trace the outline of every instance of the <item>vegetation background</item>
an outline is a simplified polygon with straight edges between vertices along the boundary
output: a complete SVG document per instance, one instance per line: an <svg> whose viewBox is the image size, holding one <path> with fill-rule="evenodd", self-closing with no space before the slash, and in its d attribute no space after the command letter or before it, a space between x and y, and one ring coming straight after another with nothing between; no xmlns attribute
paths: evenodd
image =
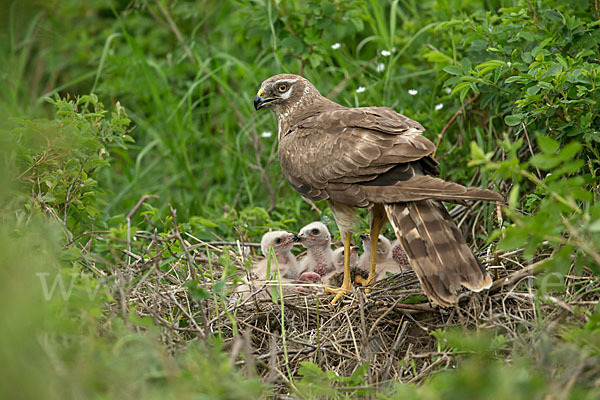
<svg viewBox="0 0 600 400"><path fill-rule="evenodd" d="M262 1L66 0L60 1L4 1L0 18L0 366L0 393L3 398L251 398L270 396L271 386L235 368L218 340L192 341L183 349L164 348L151 321L113 312L104 304L116 301L111 290L95 291L99 282L109 288L132 232L159 226L165 235L174 228L175 208L179 228L202 240L241 240L255 243L268 228L298 229L310 220L321 219L336 231L326 206L318 203L322 216L292 190L281 174L276 157L276 125L270 113L255 113L251 103L261 80L280 72L302 73L328 97L346 106L386 105L422 123L436 144L444 178L498 190L508 198L501 227L496 222L493 206L485 205L467 236L477 249L491 243L497 251L520 250L525 264L544 251L553 254L539 268L538 282L552 274L559 280L555 295L569 295L563 277L584 272L600 275L600 206L597 202L600 130L600 14L595 0ZM599 398L600 377L585 372L600 362L600 306L593 309L573 309L585 317L548 334L543 320L537 320L536 337L524 336L515 345L496 347L502 337L497 331L471 332L453 341L449 331L443 342L470 354L454 371L443 371L419 385L386 385L377 395L383 398ZM108 234L123 241L90 241L90 232ZM312 384L335 387L336 378L326 374ZM327 391L327 397L336 398L353 395L346 389ZM56 276L64 277L65 297L53 283ZM298 384L293 395L304 398L313 396ZM149 195L137 213L129 214L144 195Z"/></svg>

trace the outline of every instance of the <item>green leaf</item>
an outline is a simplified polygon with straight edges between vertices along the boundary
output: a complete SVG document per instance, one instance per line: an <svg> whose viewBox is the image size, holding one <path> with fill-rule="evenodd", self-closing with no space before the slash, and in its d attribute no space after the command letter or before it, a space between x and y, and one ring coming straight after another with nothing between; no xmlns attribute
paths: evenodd
<svg viewBox="0 0 600 400"><path fill-rule="evenodd" d="M515 126L521 123L521 122L527 114L523 113L516 113L518 114L507 115L504 120L507 125L511 126Z"/></svg>
<svg viewBox="0 0 600 400"><path fill-rule="evenodd" d="M572 142L568 144L560 151L560 152L557 157L560 161L566 161L572 159L581 149L582 145L578 142Z"/></svg>
<svg viewBox="0 0 600 400"><path fill-rule="evenodd" d="M509 197L509 208L513 210L517 208L519 200L519 198L520 184L516 183L513 187L510 192Z"/></svg>
<svg viewBox="0 0 600 400"><path fill-rule="evenodd" d="M226 282L223 280L218 280L213 286L213 291L216 293L222 293L225 287Z"/></svg>
<svg viewBox="0 0 600 400"><path fill-rule="evenodd" d="M461 61L461 66L463 70L465 73L469 73L470 72L472 68L472 64L469 58L463 58Z"/></svg>
<svg viewBox="0 0 600 400"><path fill-rule="evenodd" d="M559 142L556 140L552 138L545 136L538 136L537 139L538 145L542 151L543 152L547 154L554 154L559 148Z"/></svg>
<svg viewBox="0 0 600 400"><path fill-rule="evenodd" d="M532 165L544 170L549 170L557 166L561 161L554 155L544 154L536 154L529 160Z"/></svg>
<svg viewBox="0 0 600 400"><path fill-rule="evenodd" d="M529 87L526 92L530 95L534 95L538 93L540 89L540 87L536 85Z"/></svg>
<svg viewBox="0 0 600 400"><path fill-rule="evenodd" d="M283 47L291 51L292 53L297 54L302 54L304 51L304 45L301 39L300 39L296 36L294 36L290 35L281 41L280 44Z"/></svg>
<svg viewBox="0 0 600 400"><path fill-rule="evenodd" d="M564 24L564 18L562 14L557 10L553 9L546 10L545 17L552 21L559 22L563 22Z"/></svg>
<svg viewBox="0 0 600 400"><path fill-rule="evenodd" d="M517 75L509 77L505 81L505 83L520 82L526 82L527 80L528 79Z"/></svg>
<svg viewBox="0 0 600 400"><path fill-rule="evenodd" d="M212 221L208 219L202 217L196 216L194 216L190 218L190 223L194 224L199 224L205 226L209 228L217 228L220 226L219 225Z"/></svg>
<svg viewBox="0 0 600 400"><path fill-rule="evenodd" d="M453 75L463 75L463 72L459 67L452 65L444 68L443 67L443 71Z"/></svg>

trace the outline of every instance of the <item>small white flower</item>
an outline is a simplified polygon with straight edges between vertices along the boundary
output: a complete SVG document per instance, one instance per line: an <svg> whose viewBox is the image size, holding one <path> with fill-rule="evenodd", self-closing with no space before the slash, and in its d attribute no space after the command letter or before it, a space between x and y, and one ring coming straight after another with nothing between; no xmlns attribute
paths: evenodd
<svg viewBox="0 0 600 400"><path fill-rule="evenodd" d="M387 57L391 55L391 52L388 50L382 50L380 53L382 56Z"/></svg>
<svg viewBox="0 0 600 400"><path fill-rule="evenodd" d="M270 131L266 131L262 132L260 136L263 138L268 138L272 136L272 132Z"/></svg>
<svg viewBox="0 0 600 400"><path fill-rule="evenodd" d="M443 109L444 106L443 103L438 103L440 104L435 105L435 107L434 107L436 111L438 111L442 109Z"/></svg>
<svg viewBox="0 0 600 400"><path fill-rule="evenodd" d="M447 88L446 86L445 91L449 96L452 92L452 89L448 87Z"/></svg>
<svg viewBox="0 0 600 400"><path fill-rule="evenodd" d="M356 89L356 93L360 93L365 92L366 88L363 86L361 86Z"/></svg>
<svg viewBox="0 0 600 400"><path fill-rule="evenodd" d="M418 91L414 89L410 89L409 91L408 89L408 94L412 96L414 96L418 94Z"/></svg>
<svg viewBox="0 0 600 400"><path fill-rule="evenodd" d="M384 71L385 69L385 64L383 63L379 63L378 65L377 63L375 70L376 68L376 71L380 73Z"/></svg>
<svg viewBox="0 0 600 400"><path fill-rule="evenodd" d="M507 62L507 66L510 68L512 65L512 63L511 62Z"/></svg>
<svg viewBox="0 0 600 400"><path fill-rule="evenodd" d="M396 51L396 47L394 47L396 46L392 47L392 52L395 53Z"/></svg>
<svg viewBox="0 0 600 400"><path fill-rule="evenodd" d="M337 42L333 44L332 43L331 48L334 50L336 50L340 48L341 46L342 45L338 42Z"/></svg>

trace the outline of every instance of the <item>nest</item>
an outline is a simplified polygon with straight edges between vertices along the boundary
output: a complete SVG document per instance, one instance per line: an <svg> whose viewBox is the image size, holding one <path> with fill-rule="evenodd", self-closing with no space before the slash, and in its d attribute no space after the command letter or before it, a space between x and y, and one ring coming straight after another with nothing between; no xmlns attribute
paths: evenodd
<svg viewBox="0 0 600 400"><path fill-rule="evenodd" d="M219 337L232 361L251 374L258 373L264 381L272 384L283 393L288 391L289 377L297 374L302 362L310 362L343 376L351 375L359 366L369 363L368 384L375 385L389 381L419 382L437 372L454 366L459 356L450 350L441 350L431 332L449 327L472 328L496 328L510 341L516 341L528 331L533 331L537 320L585 322L586 316L575 308L591 309L598 302L600 285L593 282L593 274L586 270L581 276L567 275L568 293L543 296L539 305L533 279L540 265L550 254L540 254L536 263L525 266L520 262L519 251L495 256L489 250L479 255L486 262L495 282L491 289L480 293L465 292L460 297L459 305L453 308L439 308L428 303L413 272L404 272L377 282L369 294L360 286L334 306L329 305L333 296L322 294L322 286L272 281L251 286L251 291L243 296L235 290L251 261L248 250L255 244L198 241L191 235L176 230L172 235L160 237L150 232L138 232L133 235L137 240L121 244L124 259L113 269L115 302L108 305L112 312L126 315L132 305L139 317L150 317L160 329L162 342L174 353L191 341Z"/></svg>

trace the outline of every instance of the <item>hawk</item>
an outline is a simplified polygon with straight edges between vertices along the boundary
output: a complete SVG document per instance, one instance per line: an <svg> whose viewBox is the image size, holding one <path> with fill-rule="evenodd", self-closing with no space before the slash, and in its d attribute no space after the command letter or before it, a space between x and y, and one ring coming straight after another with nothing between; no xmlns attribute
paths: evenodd
<svg viewBox="0 0 600 400"><path fill-rule="evenodd" d="M331 303L335 304L344 294L352 291L349 260L351 238L358 222L357 207L370 209L371 256L368 283L372 282L376 274L377 239L385 222L389 220L397 237L405 251L426 295L441 307L456 304L461 285L473 291L479 291L490 287L493 281L469 248L462 234L441 201L461 203L467 200L503 201L502 196L489 190L464 186L438 178L438 162L431 156L436 146L422 135L424 128L417 122L388 108L382 107L347 108L325 98L306 78L291 74L280 74L267 79L262 83L254 101L254 109L271 108L278 120L278 154L283 173L295 190L312 201L326 200L337 223L345 247L344 279Z"/></svg>

